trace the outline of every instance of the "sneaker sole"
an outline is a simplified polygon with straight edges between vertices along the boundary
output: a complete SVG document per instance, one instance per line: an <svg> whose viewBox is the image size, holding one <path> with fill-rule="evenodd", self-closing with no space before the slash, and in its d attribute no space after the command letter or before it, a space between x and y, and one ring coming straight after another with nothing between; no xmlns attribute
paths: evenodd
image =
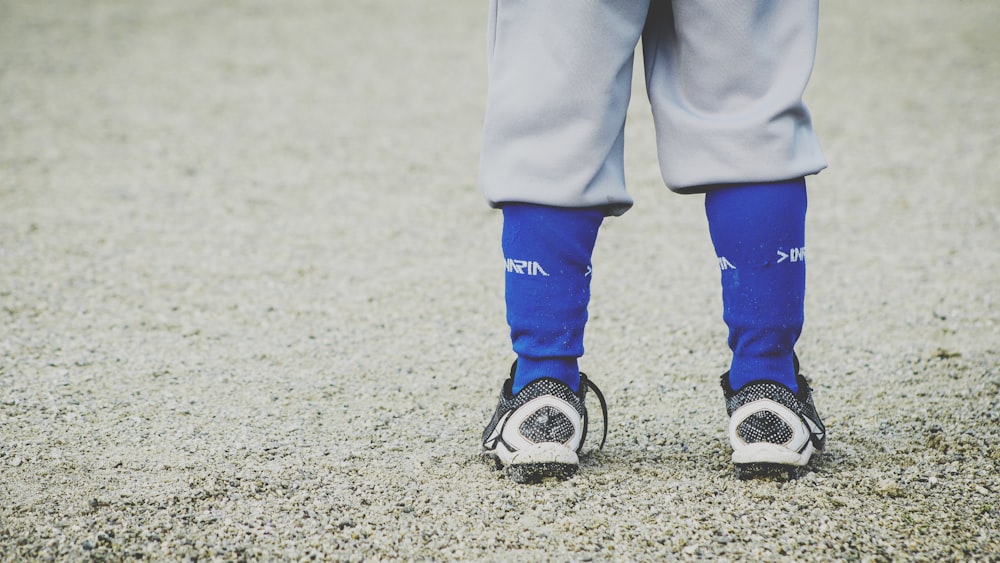
<svg viewBox="0 0 1000 563"><path fill-rule="evenodd" d="M732 454L736 478L742 480L762 478L767 479L791 480L796 479L804 473L810 461L821 453L813 447L811 442L801 454L773 444L760 443L746 446Z"/></svg>
<svg viewBox="0 0 1000 563"><path fill-rule="evenodd" d="M750 463L746 464L735 464L734 469L734 474L737 480L766 480L789 481L797 479L802 475L805 466L790 465L771 463Z"/></svg>
<svg viewBox="0 0 1000 563"><path fill-rule="evenodd" d="M808 443L801 453L776 444L761 442L760 443L746 444L735 447L732 456L733 463L738 465L757 464L785 465L790 466L803 466L807 464L812 456L816 451L812 444Z"/></svg>
<svg viewBox="0 0 1000 563"><path fill-rule="evenodd" d="M553 462L544 462L540 463L532 463L507 466L506 471L507 477L513 481L520 484L537 483L549 480L564 480L573 476L577 471L579 465Z"/></svg>
<svg viewBox="0 0 1000 563"><path fill-rule="evenodd" d="M496 470L503 470L508 478L517 483L533 483L551 479L561 480L569 478L575 474L579 466L579 458L576 452L561 444L553 443L542 443L514 452L509 452L501 443L495 451L484 452L481 457L485 463L492 466Z"/></svg>

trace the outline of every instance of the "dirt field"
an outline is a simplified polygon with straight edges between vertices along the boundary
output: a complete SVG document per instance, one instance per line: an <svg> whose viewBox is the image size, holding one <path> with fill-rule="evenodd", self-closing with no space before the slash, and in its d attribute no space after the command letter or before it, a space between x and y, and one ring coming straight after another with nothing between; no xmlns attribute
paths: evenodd
<svg viewBox="0 0 1000 563"><path fill-rule="evenodd" d="M807 97L831 167L810 180L808 323L798 351L829 429L829 451L811 473L789 483L733 480L719 378L728 361L715 261L699 196L671 195L659 180L648 105L637 87L627 132L627 173L636 208L605 223L595 257L594 297L583 368L609 397L611 421L607 448L586 456L579 475L565 482L518 487L478 462L479 437L511 360L503 309L500 220L476 191L478 153L485 89L485 2L411 1L44 2L0 1L0 560L242 559L717 560L1000 560L1000 104L1000 4L992 0L851 0L823 3L819 57Z"/></svg>

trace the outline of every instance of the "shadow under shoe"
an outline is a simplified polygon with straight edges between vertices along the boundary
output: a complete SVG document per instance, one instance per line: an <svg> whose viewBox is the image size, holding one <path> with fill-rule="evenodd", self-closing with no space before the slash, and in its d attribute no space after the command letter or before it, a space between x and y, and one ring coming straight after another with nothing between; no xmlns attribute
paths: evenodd
<svg viewBox="0 0 1000 563"><path fill-rule="evenodd" d="M798 392L794 393L784 384L765 380L748 383L737 392L731 388L728 371L720 378L730 419L729 436L733 451L732 459L735 467L735 474L738 479L759 478L796 478L813 457L821 454L826 442L826 430L815 408L812 391L807 381L798 371L797 358L795 364Z"/></svg>
<svg viewBox="0 0 1000 563"><path fill-rule="evenodd" d="M495 414L485 429L482 438L483 459L498 469L503 469L510 480L520 483L529 483L552 479L565 479L575 474L579 465L579 454L585 442L589 420L585 400L588 389L592 389L600 401L604 422L604 431L599 448L604 446L607 433L607 409L605 399L599 389L582 372L579 390L575 392L563 382L554 379L544 378L531 382L515 395L512 391L513 375L516 370L516 361L510 375L503 385Z"/></svg>

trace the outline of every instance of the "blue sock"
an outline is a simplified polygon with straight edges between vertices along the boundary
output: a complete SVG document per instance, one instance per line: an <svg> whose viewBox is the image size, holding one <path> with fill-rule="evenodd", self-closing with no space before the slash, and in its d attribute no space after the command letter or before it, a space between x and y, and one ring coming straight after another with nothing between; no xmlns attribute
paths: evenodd
<svg viewBox="0 0 1000 563"><path fill-rule="evenodd" d="M787 385L793 392L797 390L793 361L794 347L801 331L804 318L805 262L804 236L807 201L805 181L801 179L782 182L728 186L713 189L706 193L705 203L711 237L720 263L723 301L723 317L729 328L728 342L733 354L729 380L734 391L751 381L770 380Z"/></svg>
<svg viewBox="0 0 1000 563"><path fill-rule="evenodd" d="M508 321L513 347L518 359L513 388L515 394L530 382L543 377L550 377L564 382L576 392L580 381L577 359L583 355L583 339L590 293L591 258L598 230L606 213L600 208L563 208L526 204L508 204L503 207L503 225L502 244L506 265L505 289Z"/></svg>

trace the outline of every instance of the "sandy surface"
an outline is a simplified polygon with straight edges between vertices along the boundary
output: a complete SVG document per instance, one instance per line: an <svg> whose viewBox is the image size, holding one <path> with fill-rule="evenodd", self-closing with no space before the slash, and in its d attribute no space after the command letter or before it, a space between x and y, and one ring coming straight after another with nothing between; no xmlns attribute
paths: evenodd
<svg viewBox="0 0 1000 563"><path fill-rule="evenodd" d="M832 168L811 180L807 325L799 351L830 430L829 450L815 470L795 482L737 482L732 476L718 376L727 362L715 259L699 198L672 195L659 183L648 105L637 90L628 128L628 178L637 207L607 224L599 242L584 370L606 391L612 415L607 448L586 457L580 475L566 482L519 487L478 463L478 439L511 359L503 316L498 215L485 207L475 185L485 87L485 2L356 2L40 2L0 1L0 559L445 559L1000 560L1000 325L999 4L993 0L825 2L816 72L808 97Z"/></svg>

